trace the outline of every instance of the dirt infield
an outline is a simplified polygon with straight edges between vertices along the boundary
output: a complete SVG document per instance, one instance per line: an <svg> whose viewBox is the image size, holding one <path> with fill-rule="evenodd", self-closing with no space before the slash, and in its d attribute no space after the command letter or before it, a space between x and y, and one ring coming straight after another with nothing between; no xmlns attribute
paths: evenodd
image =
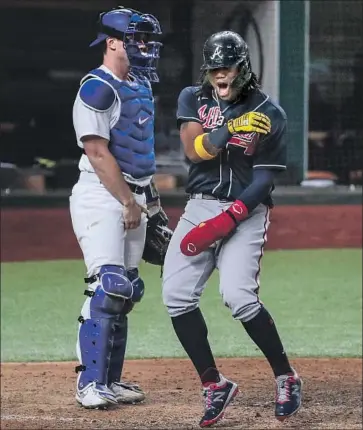
<svg viewBox="0 0 363 430"><path fill-rule="evenodd" d="M197 429L202 409L202 403L199 384L194 371L188 361L175 359L165 360L155 360L127 361L125 371L125 379L138 382L147 393L147 400L141 405L124 405L105 411L93 411L85 410L76 405L74 398L74 388L76 376L72 369L75 363L2 364L1 373L1 429L164 429ZM215 427L227 429L285 429L289 428L302 429L362 429L362 359L297 359L292 362L302 375L304 382L304 404L298 415L281 424L273 416L273 403L274 387L270 370L263 359L220 359L219 363L222 373L239 383L241 392L234 402L228 409L224 420Z"/></svg>

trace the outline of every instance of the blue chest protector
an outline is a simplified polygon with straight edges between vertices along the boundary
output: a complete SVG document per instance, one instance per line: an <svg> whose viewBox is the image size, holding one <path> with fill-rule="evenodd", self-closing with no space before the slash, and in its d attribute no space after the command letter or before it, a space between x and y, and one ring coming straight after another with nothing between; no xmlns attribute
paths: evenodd
<svg viewBox="0 0 363 430"><path fill-rule="evenodd" d="M117 161L123 173L135 179L140 179L152 176L155 172L154 133L154 100L150 83L145 79L134 77L134 81L118 81L109 74L100 69L94 69L81 80L80 99L91 109L101 112L109 110L117 96L121 102L121 110L117 121L110 131L110 140L109 149Z"/></svg>

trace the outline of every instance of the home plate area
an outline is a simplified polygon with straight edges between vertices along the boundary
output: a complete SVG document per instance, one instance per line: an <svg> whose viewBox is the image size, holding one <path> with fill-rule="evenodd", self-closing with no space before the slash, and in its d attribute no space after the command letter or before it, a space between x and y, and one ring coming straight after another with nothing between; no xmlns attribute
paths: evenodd
<svg viewBox="0 0 363 430"><path fill-rule="evenodd" d="M140 405L123 405L104 410L86 410L77 405L74 396L76 376L74 369L75 363L66 362L56 363L7 363L1 365L1 429L188 429L197 429L203 410L201 387L194 370L188 360L178 359L128 360L125 365L124 380L140 384L148 398ZM362 360L357 358L347 359L291 359L292 363L304 380L303 406L297 415L281 423L273 417L275 387L270 368L263 359L256 358L218 359L220 371L239 385L240 393L228 409L223 420L214 427L228 429L273 429L277 428L314 429L362 429Z"/></svg>

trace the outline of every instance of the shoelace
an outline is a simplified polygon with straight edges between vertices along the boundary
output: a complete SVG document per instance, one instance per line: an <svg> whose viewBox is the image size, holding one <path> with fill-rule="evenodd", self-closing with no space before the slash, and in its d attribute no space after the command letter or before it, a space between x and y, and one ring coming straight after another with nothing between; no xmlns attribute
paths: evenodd
<svg viewBox="0 0 363 430"><path fill-rule="evenodd" d="M206 405L206 409L210 409L215 407L212 405L213 395L213 391L210 389L205 389L203 395L205 398Z"/></svg>
<svg viewBox="0 0 363 430"><path fill-rule="evenodd" d="M290 400L291 390L291 385L289 382L289 375L285 377L277 380L277 396L278 402L284 403Z"/></svg>

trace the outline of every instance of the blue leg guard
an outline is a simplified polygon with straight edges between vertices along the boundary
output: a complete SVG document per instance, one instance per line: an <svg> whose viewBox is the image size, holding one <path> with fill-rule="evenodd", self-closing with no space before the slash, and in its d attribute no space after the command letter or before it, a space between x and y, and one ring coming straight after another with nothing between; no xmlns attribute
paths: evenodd
<svg viewBox="0 0 363 430"><path fill-rule="evenodd" d="M82 314L79 319L80 323L78 345L78 357L81 364L75 369L82 372L78 379L78 388L81 390L90 383L95 382L103 385L107 385L107 379L110 362L114 334L116 326L119 322L126 301L130 300L133 295L133 287L127 276L126 270L120 266L116 266L107 265L101 267L99 274L90 279L91 283L85 293L88 296L82 309Z"/></svg>
<svg viewBox="0 0 363 430"><path fill-rule="evenodd" d="M128 320L127 315L121 315L120 320L114 324L114 335L109 367L108 376L108 383L110 384L114 382L120 382L124 361L126 349L128 329Z"/></svg>
<svg viewBox="0 0 363 430"><path fill-rule="evenodd" d="M138 269L133 269L128 271L127 272L127 276L133 287L133 293L131 299L127 300L123 309L119 321L114 324L115 329L114 334L114 338L108 375L108 383L116 382L120 382L125 356L128 326L127 314L131 311L135 303L140 302L141 299L144 293L144 283L138 273Z"/></svg>

